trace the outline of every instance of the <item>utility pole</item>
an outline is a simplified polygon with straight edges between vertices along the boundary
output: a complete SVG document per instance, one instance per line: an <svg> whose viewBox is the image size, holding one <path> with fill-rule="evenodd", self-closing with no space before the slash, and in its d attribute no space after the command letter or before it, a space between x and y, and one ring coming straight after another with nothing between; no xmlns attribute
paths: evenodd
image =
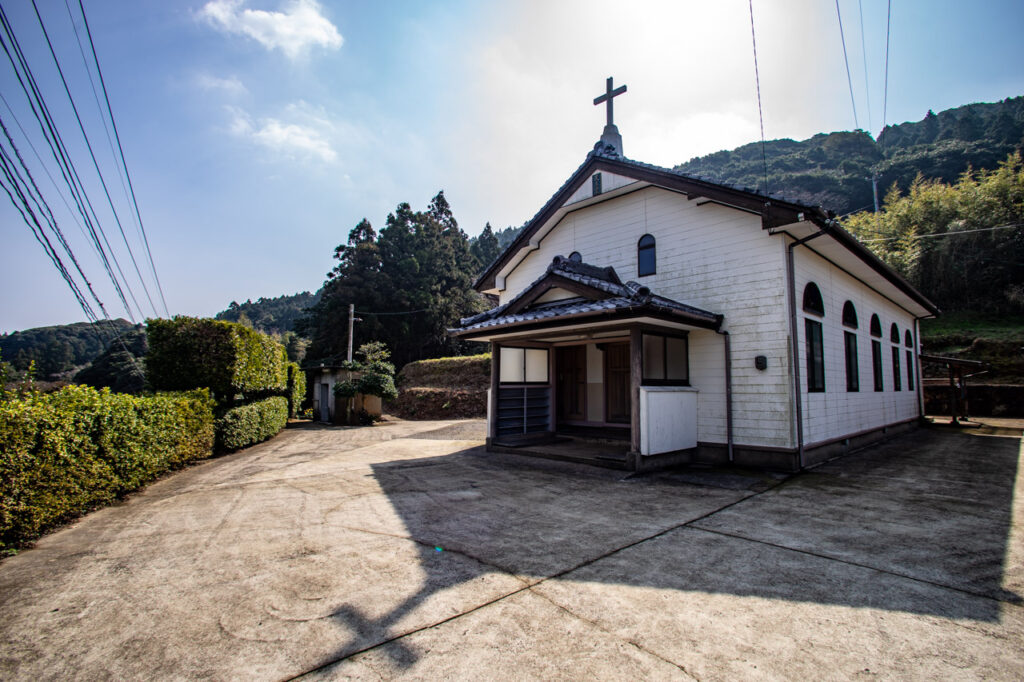
<svg viewBox="0 0 1024 682"><path fill-rule="evenodd" d="M879 203L877 181L878 177L877 172L873 171L872 178L873 193L874 203L874 213L878 214L879 210Z"/></svg>
<svg viewBox="0 0 1024 682"><path fill-rule="evenodd" d="M354 304L350 303L349 308L348 337L347 358L348 362L352 362L353 356L353 334L355 317L354 319Z"/></svg>

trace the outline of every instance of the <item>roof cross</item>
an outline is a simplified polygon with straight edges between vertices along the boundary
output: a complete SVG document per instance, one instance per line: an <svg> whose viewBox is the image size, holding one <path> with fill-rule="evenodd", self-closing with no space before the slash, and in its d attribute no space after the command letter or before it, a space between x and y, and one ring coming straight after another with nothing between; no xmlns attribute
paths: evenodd
<svg viewBox="0 0 1024 682"><path fill-rule="evenodd" d="M593 100L595 106L606 101L606 122L608 126L614 125L613 118L613 98L626 92L627 86L623 85L616 89L613 89L613 77L608 77L606 81L606 92Z"/></svg>

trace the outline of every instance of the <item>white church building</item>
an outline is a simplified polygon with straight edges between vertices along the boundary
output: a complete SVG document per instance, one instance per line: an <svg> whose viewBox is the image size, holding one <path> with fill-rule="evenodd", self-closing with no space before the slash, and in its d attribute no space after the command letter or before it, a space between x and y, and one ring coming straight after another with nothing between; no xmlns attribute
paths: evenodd
<svg viewBox="0 0 1024 682"><path fill-rule="evenodd" d="M936 306L853 238L826 210L727 186L625 158L609 104L615 95L609 78L608 92L594 103L608 102L608 124L593 151L475 283L478 291L498 297L498 307L464 320L452 333L464 339L491 342L493 367L488 409L488 448L558 447L563 435L621 440L626 466L637 471L684 463L724 463L795 471L914 424L924 414L919 369L919 320L939 314Z"/></svg>

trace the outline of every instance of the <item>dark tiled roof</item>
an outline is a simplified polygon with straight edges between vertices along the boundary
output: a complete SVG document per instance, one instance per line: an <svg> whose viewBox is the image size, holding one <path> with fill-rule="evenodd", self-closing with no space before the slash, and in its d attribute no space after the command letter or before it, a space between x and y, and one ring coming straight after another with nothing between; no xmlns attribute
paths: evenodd
<svg viewBox="0 0 1024 682"><path fill-rule="evenodd" d="M575 262L558 255L542 275L513 299L502 305L474 316L461 319L459 329L451 331L464 332L472 330L507 326L525 322L540 321L590 314L635 311L639 313L648 312L682 316L695 323L716 328L721 324L722 316L654 294L648 288L633 281L622 283L614 269ZM531 305L528 309L513 313L507 313L519 300L552 274L611 295L607 298L592 300L582 297Z"/></svg>

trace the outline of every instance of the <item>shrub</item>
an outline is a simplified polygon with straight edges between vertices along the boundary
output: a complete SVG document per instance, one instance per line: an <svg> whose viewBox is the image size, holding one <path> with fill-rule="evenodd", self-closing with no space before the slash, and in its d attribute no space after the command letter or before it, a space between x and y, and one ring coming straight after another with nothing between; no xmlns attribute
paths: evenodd
<svg viewBox="0 0 1024 682"><path fill-rule="evenodd" d="M306 392L306 378L298 363L293 362L289 362L287 366L288 378L288 391L287 395L289 406L289 416L294 418L299 415Z"/></svg>
<svg viewBox="0 0 1024 682"><path fill-rule="evenodd" d="M349 380L335 383L332 390L336 399L342 400L351 398L360 392L359 387L358 380L354 381Z"/></svg>
<svg viewBox="0 0 1024 682"><path fill-rule="evenodd" d="M359 393L381 397L383 399L392 400L396 398L398 393L392 376L388 374L372 372L367 372L359 379L357 384Z"/></svg>
<svg viewBox="0 0 1024 682"><path fill-rule="evenodd" d="M284 393L288 387L287 358L284 347L269 337L239 324L207 319L178 316L173 319L147 319L149 351L147 358L147 375L150 383L156 390L187 390L206 387L221 399L230 398L239 393L255 396L271 393Z"/></svg>
<svg viewBox="0 0 1024 682"><path fill-rule="evenodd" d="M225 451L234 451L263 441L278 433L286 425L289 412L288 400L280 395L261 400L229 409L217 420L217 449Z"/></svg>
<svg viewBox="0 0 1024 682"><path fill-rule="evenodd" d="M213 404L206 391L141 397L100 391L86 386L70 386L51 394L30 393L0 402L0 552L30 541L50 528L93 508L107 504L150 481L166 471L211 455L214 437Z"/></svg>

